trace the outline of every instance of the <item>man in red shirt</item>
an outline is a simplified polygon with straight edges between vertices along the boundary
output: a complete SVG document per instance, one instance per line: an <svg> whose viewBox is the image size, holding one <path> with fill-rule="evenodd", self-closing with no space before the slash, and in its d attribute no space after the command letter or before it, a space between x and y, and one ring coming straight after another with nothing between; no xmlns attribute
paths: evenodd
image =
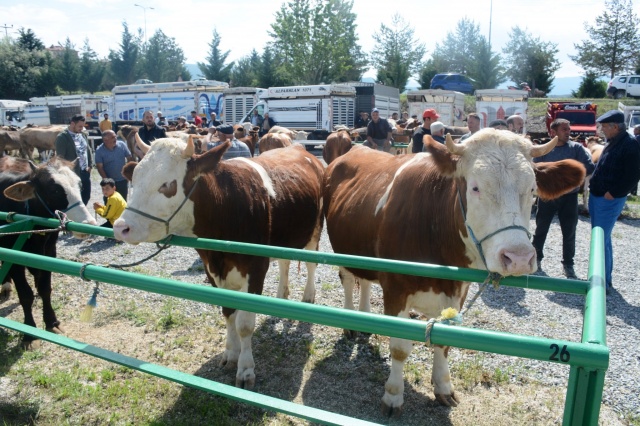
<svg viewBox="0 0 640 426"><path fill-rule="evenodd" d="M198 116L196 111L191 111L191 115L194 121L195 126L198 128L202 128L202 121L201 117Z"/></svg>

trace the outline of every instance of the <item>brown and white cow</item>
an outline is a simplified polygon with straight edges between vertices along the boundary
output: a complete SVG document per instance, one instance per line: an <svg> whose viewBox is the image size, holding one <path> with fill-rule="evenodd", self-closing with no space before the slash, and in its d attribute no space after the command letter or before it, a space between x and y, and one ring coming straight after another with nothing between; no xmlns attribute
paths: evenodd
<svg viewBox="0 0 640 426"><path fill-rule="evenodd" d="M293 141L287 132L277 133L273 133L269 132L260 138L259 143L259 153L262 154L267 151L279 148L291 146Z"/></svg>
<svg viewBox="0 0 640 426"><path fill-rule="evenodd" d="M552 199L572 190L583 181L585 168L574 160L534 164L531 158L551 151L557 140L543 146L533 146L529 141L511 132L484 129L457 146L447 135L446 146L425 135L424 142L430 152L397 156L357 146L331 163L325 171L324 204L328 234L334 251L338 253L490 270L504 276L530 274L536 270L536 256L528 231L533 191L546 199ZM382 272L341 268L340 273L345 291L345 307L353 310L352 295L355 275L361 283L361 311L369 308L368 294L371 282L380 283L383 291L385 315L407 318L412 308L432 318L439 316L442 309L450 307L461 310L470 283ZM412 342L391 337L390 346L392 364L383 399L383 408L388 415L400 414L403 403L403 366L412 349ZM432 379L436 399L446 405L455 407L458 403L451 381L447 359L449 347L435 346ZM471 238L469 228L481 243L482 255Z"/></svg>
<svg viewBox="0 0 640 426"><path fill-rule="evenodd" d="M322 216L322 189L323 167L320 161L300 146L293 146L265 153L255 158L236 158L222 161L223 154L231 145L227 142L200 155L193 155L193 143L174 139L160 139L155 141L139 164L129 163L123 173L137 188L128 201L128 207L114 225L114 236L129 243L154 242L170 234L313 250L317 250L323 223ZM269 267L269 258L204 250L198 250L209 281L218 287L257 294L262 292L264 279ZM255 323L255 313L222 308L227 321L227 343L221 364L230 367L237 365L236 386L250 388L255 384L254 364L251 347L251 338ZM315 264L307 263L308 274L303 301L313 303L315 296ZM280 260L280 283L277 297L288 298L289 260ZM171 219L166 226L163 221ZM146 214L157 218L152 220Z"/></svg>
<svg viewBox="0 0 640 426"><path fill-rule="evenodd" d="M59 126L53 125L51 126L27 127L20 130L20 141L26 157L33 160L33 155L34 149L38 149L41 160L46 160L50 155L44 153L55 151L55 141L58 135L67 128L64 126Z"/></svg>
<svg viewBox="0 0 640 426"><path fill-rule="evenodd" d="M2 157L0 161L0 211L18 213L51 218L56 210L65 211L70 220L96 225L95 220L82 202L80 194L80 179L73 171L73 164L55 157L51 160L36 167L32 162L12 157ZM24 324L36 327L32 309L35 298L34 293L26 278L26 269L33 275L35 286L42 302L43 318L47 330L56 333L63 333L51 302L52 287L51 282L51 272L30 267L14 264L10 268L0 290L0 301L8 299L11 289L9 281L13 281L24 313ZM58 237L58 231L45 233L32 233L22 247L22 251L52 257L56 257L56 244ZM18 235L4 235L0 240L0 247L11 248L18 239ZM23 339L24 346L30 349L35 341L32 336L25 335ZM75 234L76 237L82 238L87 235Z"/></svg>
<svg viewBox="0 0 640 426"><path fill-rule="evenodd" d="M604 145L602 143L602 139L596 136L591 136L586 138L586 148L591 154L593 164L597 164L602 153L604 149ZM588 200L589 198L589 188L590 180L592 175L588 175L585 179L583 186L583 191L582 195L583 199L583 205L586 212L589 212Z"/></svg>
<svg viewBox="0 0 640 426"><path fill-rule="evenodd" d="M346 129L331 133L327 138L324 146L322 155L327 165L329 164L338 157L344 154L350 150L352 146L351 136Z"/></svg>

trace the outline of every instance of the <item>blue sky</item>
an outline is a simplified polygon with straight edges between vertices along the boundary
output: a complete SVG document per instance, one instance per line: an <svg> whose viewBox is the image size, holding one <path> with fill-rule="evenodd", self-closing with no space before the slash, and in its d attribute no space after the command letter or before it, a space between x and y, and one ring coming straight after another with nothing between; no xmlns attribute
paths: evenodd
<svg viewBox="0 0 640 426"><path fill-rule="evenodd" d="M232 1L184 0L177 2L173 0L103 0L99 2L88 2L84 0L43 0L23 1L0 0L1 24L14 27L6 29L10 36L16 36L19 28L31 28L46 45L64 43L67 36L79 49L87 37L95 51L103 58L112 49L117 50L122 31L122 22L126 21L132 30L145 28L145 13L147 38L160 27L167 36L174 37L185 52L188 63L204 62L214 26L221 36L221 49L231 51L228 60L235 60L248 54L254 48L260 53L269 41L268 33L276 11L280 9L282 2L278 0L236 0ZM452 3L430 0L395 2L376 2L369 0L355 0L353 10L356 14L359 40L365 52L371 51L374 45L372 36L383 22L389 24L393 15L398 12L414 28L416 37L426 45L429 54L438 42L442 42L448 31L453 31L458 20L467 17L479 24L482 34L488 37L491 20L491 40L495 50L501 51L513 26L518 25L543 40L557 43L562 66L555 77L579 76L582 72L567 56L575 53L574 44L587 38L583 22L595 23L595 19L604 9L604 1L600 0L458 0ZM640 16L640 0L634 0L634 12ZM153 8L144 10L136 4ZM375 72L371 71L364 75L375 76Z"/></svg>

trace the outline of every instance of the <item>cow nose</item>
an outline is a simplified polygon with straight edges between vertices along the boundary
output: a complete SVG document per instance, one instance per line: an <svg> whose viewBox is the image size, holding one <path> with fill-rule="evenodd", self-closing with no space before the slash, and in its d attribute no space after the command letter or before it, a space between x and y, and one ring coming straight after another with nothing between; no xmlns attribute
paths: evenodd
<svg viewBox="0 0 640 426"><path fill-rule="evenodd" d="M532 273L534 268L535 258L535 250L531 249L520 250L510 250L506 249L501 251L500 257L504 270L510 275L522 275Z"/></svg>
<svg viewBox="0 0 640 426"><path fill-rule="evenodd" d="M117 221L114 225L113 227L114 237L119 240L124 240L124 239L129 232L129 226L121 221Z"/></svg>

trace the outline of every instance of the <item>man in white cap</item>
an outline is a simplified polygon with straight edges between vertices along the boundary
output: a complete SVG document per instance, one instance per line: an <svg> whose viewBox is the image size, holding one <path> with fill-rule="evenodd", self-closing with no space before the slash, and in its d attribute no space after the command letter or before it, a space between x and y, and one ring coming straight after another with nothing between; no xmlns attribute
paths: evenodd
<svg viewBox="0 0 640 426"><path fill-rule="evenodd" d="M155 121L155 124L159 126L163 126L167 125L166 120L166 119L161 111L157 111L157 115L154 121Z"/></svg>

